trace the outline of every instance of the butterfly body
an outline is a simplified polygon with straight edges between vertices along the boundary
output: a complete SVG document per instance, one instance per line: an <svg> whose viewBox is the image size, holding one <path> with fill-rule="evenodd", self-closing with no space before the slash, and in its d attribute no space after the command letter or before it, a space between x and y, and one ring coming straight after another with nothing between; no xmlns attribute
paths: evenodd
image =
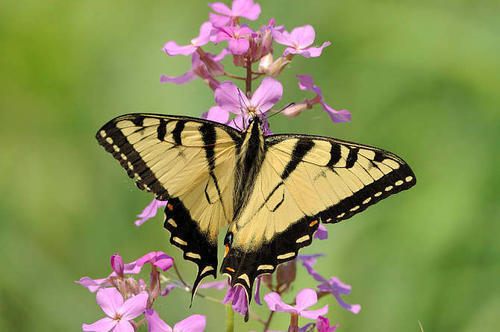
<svg viewBox="0 0 500 332"><path fill-rule="evenodd" d="M259 118L254 118L245 130L241 131L215 122L188 117L148 114L130 114L115 118L101 128L96 136L100 144L116 158L140 188L154 193L158 200L169 200L165 210L165 226L171 233L170 242L184 252L183 257L198 264L198 274L193 286L193 295L201 280L208 275L216 276L217 264L217 237L222 226L229 226L224 241L227 250L221 265L221 273L228 275L233 286L241 284L250 295L255 278L261 274L272 273L279 264L295 258L300 248L310 244L320 223L334 223L349 218L384 198L415 185L416 179L410 168L402 159L391 153L377 148L327 137L289 134L264 136Z"/></svg>

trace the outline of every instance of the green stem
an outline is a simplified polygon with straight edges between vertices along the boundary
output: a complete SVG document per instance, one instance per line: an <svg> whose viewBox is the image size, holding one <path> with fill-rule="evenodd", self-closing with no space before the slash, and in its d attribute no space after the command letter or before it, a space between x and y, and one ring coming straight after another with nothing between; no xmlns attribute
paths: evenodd
<svg viewBox="0 0 500 332"><path fill-rule="evenodd" d="M265 323L263 331L265 332L269 327L272 319L275 312L273 311L271 311L266 322Z"/></svg>
<svg viewBox="0 0 500 332"><path fill-rule="evenodd" d="M226 306L226 332L233 332L234 330L234 311L233 311L231 303L228 303L224 306Z"/></svg>

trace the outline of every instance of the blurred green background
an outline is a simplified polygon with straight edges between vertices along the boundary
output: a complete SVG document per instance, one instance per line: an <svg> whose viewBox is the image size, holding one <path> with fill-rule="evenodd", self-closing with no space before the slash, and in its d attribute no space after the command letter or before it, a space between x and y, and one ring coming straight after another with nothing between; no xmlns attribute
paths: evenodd
<svg viewBox="0 0 500 332"><path fill-rule="evenodd" d="M359 316L341 309L330 296L319 301L330 305L329 319L340 324L340 331L419 331L418 320L426 331L497 331L500 308L500 273L499 144L500 68L499 58L500 6L498 1L303 1L260 1L263 9L259 25L273 17L288 29L311 23L317 31L316 44L329 39L332 43L319 59L296 58L280 78L286 90L280 106L312 96L299 90L294 74L311 74L323 90L326 101L335 108L352 111L352 123L334 125L318 107L292 120L275 116L270 124L274 133L297 132L331 136L382 147L400 155L413 167L418 179L417 187L389 199L348 221L328 227L330 239L316 242L301 253L327 253L316 267L326 276L335 275L353 286L346 302L362 304ZM104 316L93 295L73 282L82 276L103 277L109 273L109 256L119 252L129 262L151 250L162 250L179 259L179 251L168 244L168 232L163 229L161 215L138 229L134 224L135 217L152 198L135 187L115 161L94 140L95 131L110 118L129 112L151 112L197 116L214 104L212 92L199 80L183 86L159 84L160 74L180 75L190 67L189 59L181 56L170 58L160 50L168 39L184 44L198 34L199 25L208 19L207 1L6 1L0 2L0 120L3 151L1 161L0 245L2 264L0 279L0 331L78 331L82 322L91 323ZM197 298L189 311L189 295L179 289L155 305L161 316L171 324L196 312L208 315L208 331L220 331L225 308ZM299 289L317 285L300 267L297 281L287 299L291 299ZM194 277L195 264L178 261L188 281ZM278 313L271 329L286 329L288 316ZM237 316L237 331L262 328L254 322L246 324ZM267 309L252 307L263 317ZM205 292L222 299L222 292Z"/></svg>

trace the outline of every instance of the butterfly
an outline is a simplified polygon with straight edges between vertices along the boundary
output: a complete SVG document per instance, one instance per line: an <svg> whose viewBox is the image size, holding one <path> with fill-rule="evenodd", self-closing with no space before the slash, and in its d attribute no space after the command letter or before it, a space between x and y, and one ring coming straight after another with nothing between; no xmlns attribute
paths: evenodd
<svg viewBox="0 0 500 332"><path fill-rule="evenodd" d="M251 118L247 127L241 131L217 122L184 116L149 114L128 114L114 118L103 126L96 134L97 141L117 159L139 188L153 193L158 200L166 201L164 226L170 233L170 243L183 250L183 258L197 264L198 270L192 291L192 297L202 279L211 275L215 278L218 264L217 245L219 231L227 225L227 230L224 240L225 252L220 271L229 277L232 286L241 285L245 290L249 299L255 279L260 275L273 273L278 265L296 258L300 248L310 245L320 223L335 223L349 218L385 198L415 185L416 178L409 166L395 154L374 147L327 137L293 134L263 135L262 120L256 116Z"/></svg>

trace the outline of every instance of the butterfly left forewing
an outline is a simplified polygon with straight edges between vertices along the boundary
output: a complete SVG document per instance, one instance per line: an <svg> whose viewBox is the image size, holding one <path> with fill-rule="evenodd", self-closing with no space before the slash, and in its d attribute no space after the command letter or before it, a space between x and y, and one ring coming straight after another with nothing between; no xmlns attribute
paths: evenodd
<svg viewBox="0 0 500 332"><path fill-rule="evenodd" d="M240 284L250 291L254 278L263 273L272 273L278 264L295 258L299 249L310 244L320 222L327 223L337 222L351 217L384 198L415 185L415 177L408 165L400 158L393 154L377 148L329 138L301 135L274 135L266 138L266 154L250 198L239 218L231 228L234 238L231 249L223 262L221 271L231 276L232 284Z"/></svg>
<svg viewBox="0 0 500 332"><path fill-rule="evenodd" d="M236 151L240 136L239 132L229 127L209 121L186 117L149 114L129 114L112 119L98 131L96 136L100 144L117 159L130 177L135 179L137 186L141 189L153 192L158 200L169 200L165 210L165 226L171 233L170 242L184 252L184 258L195 262L198 266L198 275L194 285L194 290L203 277L216 274L217 262L217 237L221 227L231 222L233 213L234 172Z"/></svg>

